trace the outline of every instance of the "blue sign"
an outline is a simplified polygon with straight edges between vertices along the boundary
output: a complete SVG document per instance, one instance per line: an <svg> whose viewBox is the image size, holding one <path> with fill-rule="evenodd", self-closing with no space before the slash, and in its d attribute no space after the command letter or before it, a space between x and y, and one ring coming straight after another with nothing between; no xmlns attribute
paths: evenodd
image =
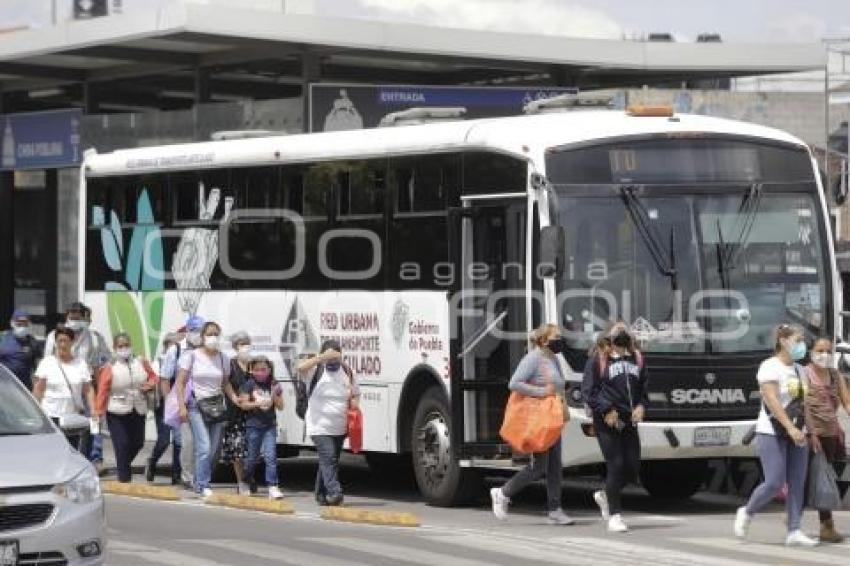
<svg viewBox="0 0 850 566"><path fill-rule="evenodd" d="M578 89L574 87L529 86L525 87L465 87L368 85L317 83L310 85L310 131L327 131L376 127L380 122L381 118L390 113L415 107L462 107L466 109L465 117L469 119L522 114L524 106L530 102L563 94L578 94Z"/></svg>
<svg viewBox="0 0 850 566"><path fill-rule="evenodd" d="M0 170L42 169L68 167L78 165L81 159L80 142L80 127L82 112L78 109L41 112L0 115Z"/></svg>

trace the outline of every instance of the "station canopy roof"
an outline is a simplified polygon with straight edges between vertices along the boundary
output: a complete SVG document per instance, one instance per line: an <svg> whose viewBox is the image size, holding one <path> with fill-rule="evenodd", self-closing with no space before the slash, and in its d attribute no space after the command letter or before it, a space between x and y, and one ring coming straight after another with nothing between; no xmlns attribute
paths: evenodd
<svg viewBox="0 0 850 566"><path fill-rule="evenodd" d="M195 101L286 98L301 95L305 83L316 81L355 82L379 84L484 85L517 86L526 85L577 86L582 90L664 84L729 77L810 70L824 67L825 49L820 43L692 43L621 41L559 37L520 32L506 33L248 10L231 7L174 3L146 12L110 16L0 34L0 79L4 112L79 106L97 110L172 109L191 107Z"/></svg>

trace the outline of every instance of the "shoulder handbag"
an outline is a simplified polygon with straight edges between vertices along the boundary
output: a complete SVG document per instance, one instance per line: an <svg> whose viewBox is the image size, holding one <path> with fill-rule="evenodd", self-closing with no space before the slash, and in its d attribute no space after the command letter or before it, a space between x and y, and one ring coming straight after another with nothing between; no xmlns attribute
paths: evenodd
<svg viewBox="0 0 850 566"><path fill-rule="evenodd" d="M798 370L795 361L794 369L800 383L798 390L798 395L794 397L784 409L788 417L797 429L802 430L804 422L804 386L803 379ZM771 412L767 404L763 402L764 408L776 436L789 441L791 440L787 430L782 424Z"/></svg>
<svg viewBox="0 0 850 566"><path fill-rule="evenodd" d="M228 416L227 406L223 392L220 392L213 396L201 399L195 398L196 405L206 424L214 424L226 421ZM222 375L222 379L225 379L225 374L223 358L219 353ZM193 351L193 362L195 353Z"/></svg>
<svg viewBox="0 0 850 566"><path fill-rule="evenodd" d="M517 452L525 454L535 454L545 452L551 448L560 438L565 421L563 403L557 395L544 397L534 397L521 394L516 391L512 391L508 400L500 435L511 448ZM547 384L552 381L550 376Z"/></svg>

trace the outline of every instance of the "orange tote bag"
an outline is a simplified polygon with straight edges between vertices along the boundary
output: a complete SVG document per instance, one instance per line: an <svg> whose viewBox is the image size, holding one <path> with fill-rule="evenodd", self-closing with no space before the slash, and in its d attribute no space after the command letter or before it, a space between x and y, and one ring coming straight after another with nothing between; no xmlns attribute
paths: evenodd
<svg viewBox="0 0 850 566"><path fill-rule="evenodd" d="M516 451L525 454L541 453L550 449L559 439L565 422L563 404L560 397L556 395L541 398L537 397L526 396L514 391L510 396L506 407L504 420L500 432L501 438Z"/></svg>

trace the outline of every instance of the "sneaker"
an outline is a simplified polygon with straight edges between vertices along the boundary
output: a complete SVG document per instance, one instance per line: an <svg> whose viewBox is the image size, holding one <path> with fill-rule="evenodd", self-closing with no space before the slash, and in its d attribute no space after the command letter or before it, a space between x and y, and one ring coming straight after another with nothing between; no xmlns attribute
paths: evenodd
<svg viewBox="0 0 850 566"><path fill-rule="evenodd" d="M818 541L811 538L804 534L801 530L797 529L789 533L786 539L785 544L786 546L790 546L813 547L818 545Z"/></svg>
<svg viewBox="0 0 850 566"><path fill-rule="evenodd" d="M501 488L494 487L490 490L490 494L492 503L492 511L496 518L500 520L506 520L508 513L508 506L510 502L509 498L505 496Z"/></svg>
<svg viewBox="0 0 850 566"><path fill-rule="evenodd" d="M548 520L549 524L556 525L571 525L574 523L574 519L569 516L561 509L556 509L558 510L548 512Z"/></svg>
<svg viewBox="0 0 850 566"><path fill-rule="evenodd" d="M284 496L280 489L276 486L271 486L268 491L268 495L269 499L274 500L279 500L284 498Z"/></svg>
<svg viewBox="0 0 850 566"><path fill-rule="evenodd" d="M237 485L237 494L247 496L249 496L251 492L250 491L250 487L248 483L246 483L242 482Z"/></svg>
<svg viewBox="0 0 850 566"><path fill-rule="evenodd" d="M609 508L606 491L600 490L593 493L593 498L600 510L601 514L603 520L608 521L610 518Z"/></svg>
<svg viewBox="0 0 850 566"><path fill-rule="evenodd" d="M336 495L330 495L326 497L326 501L328 506L339 506L343 504L344 497L341 493Z"/></svg>
<svg viewBox="0 0 850 566"><path fill-rule="evenodd" d="M103 462L101 461L95 461L97 462L93 462L95 468L98 475L99 476L104 476L107 472L107 471Z"/></svg>
<svg viewBox="0 0 850 566"><path fill-rule="evenodd" d="M736 537L742 539L746 538L748 531L751 519L746 510L746 507L740 507L736 513L733 530Z"/></svg>
<svg viewBox="0 0 850 566"><path fill-rule="evenodd" d="M615 514L610 517L608 521L607 530L610 532L620 533L624 533L628 531L628 527L623 520L620 514Z"/></svg>
<svg viewBox="0 0 850 566"><path fill-rule="evenodd" d="M201 493L202 498L206 501L207 500L211 499L214 494L214 492L209 488L204 488Z"/></svg>
<svg viewBox="0 0 850 566"><path fill-rule="evenodd" d="M155 467L149 459L146 464L145 471L145 478L148 483L154 483L155 479Z"/></svg>

